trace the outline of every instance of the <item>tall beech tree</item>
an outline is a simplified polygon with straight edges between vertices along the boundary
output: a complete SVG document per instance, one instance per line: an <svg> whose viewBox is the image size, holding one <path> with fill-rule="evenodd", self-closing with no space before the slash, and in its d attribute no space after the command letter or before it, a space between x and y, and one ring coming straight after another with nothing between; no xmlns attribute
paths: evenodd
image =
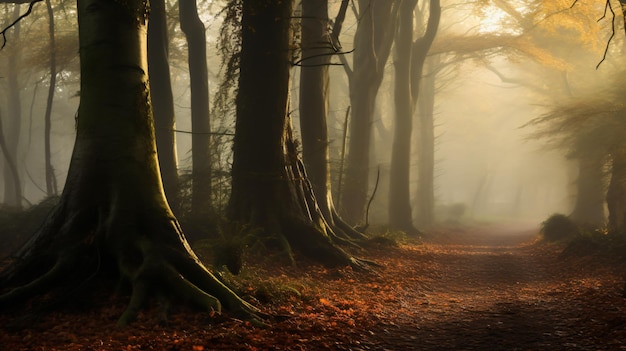
<svg viewBox="0 0 626 351"><path fill-rule="evenodd" d="M222 305L229 310L254 320L256 309L238 297L206 269L190 248L176 219L169 208L162 186L157 157L148 75L146 42L148 2L144 0L78 0L78 14L81 69L81 99L78 113L76 141L64 190L58 204L40 229L16 254L16 259L0 274L0 308L5 310L17 306L19 302L46 291L54 291L57 285L85 287L97 280L90 277L112 277L118 279L119 286L131 289L128 307L118 321L123 325L129 323L148 299L157 296L171 302L189 303L204 310L220 310Z"/></svg>
<svg viewBox="0 0 626 351"><path fill-rule="evenodd" d="M430 0L428 22L424 35L414 40L414 16L417 0L402 0L398 17L398 29L395 39L394 64L395 68L395 87L394 92L395 106L394 133L391 156L389 202L389 223L390 227L410 232L416 232L413 225L410 195L410 171L412 122L419 94L423 68L429 50L434 40L438 28L441 15L441 10L439 0Z"/></svg>
<svg viewBox="0 0 626 351"><path fill-rule="evenodd" d="M232 191L228 210L230 220L262 229L262 239L290 253L292 248L305 255L329 265L350 265L361 267L364 263L352 257L335 244L337 237L319 207L303 165L298 156L298 146L293 137L291 118L289 114L289 92L292 32L291 24L293 0L280 1L268 0L244 0L242 5L240 69L238 92L236 100L237 116L233 150ZM290 259L295 262L292 254Z"/></svg>
<svg viewBox="0 0 626 351"><path fill-rule="evenodd" d="M331 183L329 157L329 141L327 124L329 97L329 75L328 71L331 58L339 49L337 45L338 41L333 42L333 38L338 38L341 25L349 1L343 1L331 33L328 15L328 0L306 0L302 2L301 43L302 57L300 67L300 88L299 92L300 130L302 138L302 156L320 211L324 217L337 234L345 238L364 238L363 234L357 232L341 219L334 206L331 190Z"/></svg>
<svg viewBox="0 0 626 351"><path fill-rule="evenodd" d="M211 212L211 197L212 193L211 184L212 174L210 152L211 133L209 107L209 86L206 47L206 38L205 27L198 14L196 0L179 1L180 24L181 29L185 35L188 47L188 61L190 81L191 99L192 139L192 215L198 218L203 217Z"/></svg>
<svg viewBox="0 0 626 351"><path fill-rule="evenodd" d="M169 61L169 42L165 2L164 0L150 0L150 16L148 26L148 56L149 78L154 118L154 124L159 164L165 192L170 204L174 207L178 205L179 180L178 175L178 159L176 147L174 102L171 84Z"/></svg>
<svg viewBox="0 0 626 351"><path fill-rule="evenodd" d="M346 160L346 170L341 204L344 217L351 224L363 223L369 184L371 135L376 97L384 76L384 71L391 49L395 32L399 1L359 0L358 5L359 10L357 27L354 40L353 66L349 72L350 80L350 88L351 116L349 130L348 154Z"/></svg>

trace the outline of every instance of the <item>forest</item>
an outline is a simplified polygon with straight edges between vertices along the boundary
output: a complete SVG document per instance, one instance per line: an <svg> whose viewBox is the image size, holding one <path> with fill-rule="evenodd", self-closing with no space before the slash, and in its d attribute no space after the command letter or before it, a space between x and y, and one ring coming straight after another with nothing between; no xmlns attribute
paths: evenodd
<svg viewBox="0 0 626 351"><path fill-rule="evenodd" d="M626 0L602 0L0 0L0 350L626 350L626 114L623 58L626 53Z"/></svg>

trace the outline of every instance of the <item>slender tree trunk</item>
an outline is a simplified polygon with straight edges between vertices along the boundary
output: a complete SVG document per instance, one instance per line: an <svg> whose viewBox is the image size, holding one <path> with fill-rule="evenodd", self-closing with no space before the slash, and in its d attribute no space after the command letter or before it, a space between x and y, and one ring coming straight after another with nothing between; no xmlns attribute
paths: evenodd
<svg viewBox="0 0 626 351"><path fill-rule="evenodd" d="M370 156L371 132L376 96L384 75L384 70L392 45L399 2L391 1L359 0L359 18L354 40L353 71L350 88L350 98L352 109L352 117L350 122L348 155L346 161L347 165L342 198L342 209L346 220L351 224L362 223L368 192L370 165Z"/></svg>
<svg viewBox="0 0 626 351"><path fill-rule="evenodd" d="M411 86L411 75L421 75L421 72L412 72L411 67L412 58L414 10L418 0L402 0L398 17L398 30L395 38L394 65L395 69L394 90L395 113L394 124L394 133L391 154L389 185L389 228L411 232L415 230L412 221L412 213L410 201L410 179L411 141L413 110L413 100Z"/></svg>
<svg viewBox="0 0 626 351"><path fill-rule="evenodd" d="M206 39L205 28L198 14L196 0L180 1L179 5L181 28L187 38L188 48L188 59L191 90L192 127L193 134L192 139L192 214L196 217L201 217L210 213L212 204L211 197L211 168L210 139L209 88L208 73L206 59Z"/></svg>
<svg viewBox="0 0 626 351"><path fill-rule="evenodd" d="M150 0L150 18L148 28L148 64L154 115L156 140L160 166L165 192L171 207L177 212L179 205L179 192L178 163L176 146L174 105L170 75L169 58L167 24L165 4L164 0Z"/></svg>
<svg viewBox="0 0 626 351"><path fill-rule="evenodd" d="M427 65L429 74L423 78L418 103L417 143L418 157L418 174L416 194L416 224L420 227L426 227L431 226L434 222L435 192L434 193L435 165L435 144L434 121L435 87L436 75L434 69L439 63L438 55L427 60Z"/></svg>
<svg viewBox="0 0 626 351"><path fill-rule="evenodd" d="M329 159L329 144L327 124L329 84L328 65L335 49L332 43L328 17L328 0L305 0L302 4L302 63L300 73L300 124L302 139L302 156L320 211L330 226L334 227L337 233L345 237L362 238L362 234L356 232L340 218L334 207L331 190L331 181ZM332 33L337 38L339 33Z"/></svg>
<svg viewBox="0 0 626 351"><path fill-rule="evenodd" d="M61 282L72 290L77 287L89 290L103 278L117 277L119 286L130 289L129 306L118 322L123 325L129 323L150 297L158 296L172 301L189 303L203 310L220 310L221 306L254 320L255 309L222 284L200 262L188 245L177 221L169 208L163 189L159 170L150 99L148 76L146 39L148 3L142 0L117 1L113 0L78 0L78 12L81 72L81 100L78 115L76 141L65 186L59 203L41 228L17 254L17 258L0 276L0 309L22 306L19 302L46 292Z"/></svg>
<svg viewBox="0 0 626 351"><path fill-rule="evenodd" d="M19 72L18 64L21 58L21 48L15 47L8 55L8 71L2 74L6 74L8 95L7 98L7 117L4 123L4 133L6 148L11 159L17 162L18 158L19 138L21 131L21 120L22 116L21 99L21 89L18 76ZM10 206L21 207L21 189L15 188L16 184L21 184L20 179L15 179L15 175L9 166L3 168L4 186L4 204ZM19 22L14 28L13 34L11 40L17 42L20 37L20 26ZM20 13L20 6L16 4L13 15L15 19Z"/></svg>
<svg viewBox="0 0 626 351"><path fill-rule="evenodd" d="M297 153L297 142L293 139L291 120L289 113L289 100L291 24L293 1L255 0L244 0L242 23L242 50L240 56L240 74L237 101L237 120L233 151L232 190L229 206L229 216L232 221L263 229L262 238L290 253L292 247L312 258L329 265L351 264L359 266L359 262L347 254L333 243L334 234L320 211L303 165Z"/></svg>
<svg viewBox="0 0 626 351"><path fill-rule="evenodd" d="M623 236L626 235L626 147L619 147L612 150L610 155L612 160L611 177L606 197L608 212L608 227L610 232Z"/></svg>
<svg viewBox="0 0 626 351"><path fill-rule="evenodd" d="M50 80L44 119L44 150L45 168L46 190L48 196L55 196L58 192L56 178L52 164L51 155L51 117L55 91L56 91L56 77L57 73L56 62L56 50L55 31L54 14L50 0L45 0L48 15L49 27L50 73Z"/></svg>
<svg viewBox="0 0 626 351"><path fill-rule="evenodd" d="M583 157L579 158L578 163L579 172L576 182L577 193L576 194L576 203L573 211L570 216L575 222L584 225L588 225L594 227L599 227L603 225L605 221L604 206L605 199L604 172L604 159L601 157Z"/></svg>

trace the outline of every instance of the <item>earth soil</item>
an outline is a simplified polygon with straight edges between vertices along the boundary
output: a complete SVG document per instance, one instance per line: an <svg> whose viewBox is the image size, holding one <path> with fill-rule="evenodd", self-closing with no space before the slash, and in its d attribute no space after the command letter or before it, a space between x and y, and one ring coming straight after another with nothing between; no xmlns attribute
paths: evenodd
<svg viewBox="0 0 626 351"><path fill-rule="evenodd" d="M376 246L358 254L381 264L372 273L357 272L347 268L329 269L311 264L303 264L298 267L285 267L270 259L252 258L239 277L226 277L237 292L270 316L266 327L257 327L224 313L198 312L183 308L173 310L166 322L159 318L158 306L147 306L135 323L123 328L115 325L128 300L123 296L98 295L85 306L79 303L38 314L0 314L0 350L11 350L367 350L626 350L626 299L622 296L626 267L624 259L596 252L563 257L563 245L538 241L537 229L498 225L483 225L470 228L451 227L434 230L424 241L408 240L398 246Z"/></svg>

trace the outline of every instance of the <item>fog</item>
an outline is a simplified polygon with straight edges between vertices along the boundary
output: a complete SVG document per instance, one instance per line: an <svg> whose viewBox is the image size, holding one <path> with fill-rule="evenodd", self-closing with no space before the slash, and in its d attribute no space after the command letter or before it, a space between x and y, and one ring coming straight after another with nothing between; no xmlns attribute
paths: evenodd
<svg viewBox="0 0 626 351"><path fill-rule="evenodd" d="M578 38L581 34L570 28L556 30L572 36L557 46L552 58L541 52L525 51L519 47L500 47L467 53L438 49L447 67L438 74L434 112L436 143L435 195L437 220L500 221L521 220L539 222L554 213L570 213L575 197L573 185L577 177L575 162L567 159L567 151L549 146L546 140L535 138L532 127L522 127L548 111L559 95L548 96L560 82L551 78L559 76L558 72L567 72L574 95L585 92L584 87L602 86L618 54L615 50L621 42L615 38L605 64L597 71L594 66L600 61L610 27L601 21L594 30L600 34L592 38ZM32 67L21 65L19 71L22 118L18 156L26 204L36 203L45 197L45 183L43 159L43 114L49 77L43 64L31 58ZM393 112L393 54L386 65L386 76L377 97L369 192L374 190L378 166L380 177L370 213L372 223L385 223L387 215L387 191ZM52 117L52 160L60 192L65 180L74 136L74 116L78 105L76 61L68 59L56 91ZM517 35L521 31L510 16L492 6L481 8L445 2L437 45L446 46L446 39L462 35L474 37L482 35ZM185 67L184 44L178 29L173 29L171 64L176 107L178 156L181 174L190 170L190 135L184 132L191 131L188 74ZM340 160L345 112L350 104L348 83L342 66L332 66L328 123L331 142L331 166L335 180ZM207 2L203 16L207 26L211 97L212 101L224 74L216 48L221 21L218 2ZM8 44L0 53L0 64L5 74L11 53L20 50L30 58L26 43L36 35L37 24L24 25L22 36L17 42L9 38ZM232 111L212 116L214 132L233 133L234 123ZM341 37L344 51L350 53L357 24L352 13L348 15ZM220 155L218 167L228 173L231 136L215 138ZM291 97L291 110L297 135L298 125L298 69L294 67ZM0 112L6 121L8 113L9 86L6 79L0 79ZM553 37L531 33L527 36L545 51ZM415 188L417 161L413 157L411 186ZM72 23L60 23L60 31L73 31ZM450 215L450 209L455 206L463 208L462 214ZM335 14L340 1L331 1L331 17ZM32 18L42 17L44 10L36 8ZM557 67L566 58L574 58L563 67ZM7 14L12 13L6 7L2 10ZM599 14L588 14L596 20ZM0 181L0 195L4 191Z"/></svg>

